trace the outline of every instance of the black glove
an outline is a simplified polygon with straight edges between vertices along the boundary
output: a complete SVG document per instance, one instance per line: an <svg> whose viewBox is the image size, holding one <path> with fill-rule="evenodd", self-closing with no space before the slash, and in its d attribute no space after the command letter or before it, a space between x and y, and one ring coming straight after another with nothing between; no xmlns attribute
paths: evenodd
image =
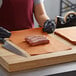
<svg viewBox="0 0 76 76"><path fill-rule="evenodd" d="M56 25L54 21L48 20L46 21L45 22L43 26L43 32L52 33L53 33L56 27Z"/></svg>
<svg viewBox="0 0 76 76"><path fill-rule="evenodd" d="M5 41L4 37L5 38L9 38L11 36L11 32L10 32L4 28L2 27L0 27L0 43L4 43Z"/></svg>

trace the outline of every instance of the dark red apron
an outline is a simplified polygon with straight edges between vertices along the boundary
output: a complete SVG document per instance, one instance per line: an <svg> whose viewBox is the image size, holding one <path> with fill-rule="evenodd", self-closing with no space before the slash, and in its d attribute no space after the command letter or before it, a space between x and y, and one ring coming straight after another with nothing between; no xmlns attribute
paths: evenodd
<svg viewBox="0 0 76 76"><path fill-rule="evenodd" d="M25 29L32 28L34 24L33 19L33 0L3 0L3 3L1 8L0 9L0 26L1 26L9 30L16 30Z"/></svg>

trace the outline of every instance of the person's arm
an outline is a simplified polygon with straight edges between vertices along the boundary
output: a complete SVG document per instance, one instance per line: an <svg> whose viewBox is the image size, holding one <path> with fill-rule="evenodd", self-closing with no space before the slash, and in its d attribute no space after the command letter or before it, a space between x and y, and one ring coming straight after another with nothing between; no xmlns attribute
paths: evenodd
<svg viewBox="0 0 76 76"><path fill-rule="evenodd" d="M43 2L35 5L34 6L34 14L37 21L40 26L43 26L45 21L49 19L50 19L47 15L45 10Z"/></svg>
<svg viewBox="0 0 76 76"><path fill-rule="evenodd" d="M41 1L39 0L33 0L36 1L35 3L37 2L37 3L38 4L34 4L34 14L37 21L39 25L43 27L43 31L49 33L53 33L56 27L55 23L52 21L50 19L47 15L45 10L43 2L39 2L39 4L37 1Z"/></svg>

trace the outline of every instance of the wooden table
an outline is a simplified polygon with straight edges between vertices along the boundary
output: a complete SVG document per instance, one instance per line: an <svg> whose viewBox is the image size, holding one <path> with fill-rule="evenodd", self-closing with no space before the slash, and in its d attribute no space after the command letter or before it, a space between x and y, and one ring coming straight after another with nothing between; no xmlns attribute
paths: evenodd
<svg viewBox="0 0 76 76"><path fill-rule="evenodd" d="M72 47L72 50L66 51L55 52L53 53L44 54L36 56L29 57L29 56L25 58L26 57L22 57L13 53L12 53L7 50L2 48L0 44L0 63L4 68L10 72L24 70L36 68L44 66L53 65L67 62L76 61L76 46L74 45L73 45L67 41L56 35L52 34L50 35L53 36L59 40Z"/></svg>
<svg viewBox="0 0 76 76"><path fill-rule="evenodd" d="M42 76L55 74L60 73L72 71L76 71L76 62L71 62L67 63L59 64L53 66L49 66L37 68L34 69L21 71L15 72L10 73L4 69L4 68L0 66L0 75L3 76Z"/></svg>

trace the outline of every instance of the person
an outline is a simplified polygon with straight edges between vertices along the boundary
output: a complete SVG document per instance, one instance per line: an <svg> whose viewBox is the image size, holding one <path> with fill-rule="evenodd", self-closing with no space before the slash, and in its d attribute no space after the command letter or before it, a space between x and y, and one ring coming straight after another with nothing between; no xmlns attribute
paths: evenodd
<svg viewBox="0 0 76 76"><path fill-rule="evenodd" d="M44 7L44 2L43 4L44 0L1 0L2 2L0 4L1 4L0 7L1 5L0 10L0 27L4 27L6 29L10 31L19 30L25 29L29 29L34 27L33 14L34 14L37 21L40 26L43 27L43 31L48 33L52 33L55 29L55 25L50 19L47 15Z"/></svg>

